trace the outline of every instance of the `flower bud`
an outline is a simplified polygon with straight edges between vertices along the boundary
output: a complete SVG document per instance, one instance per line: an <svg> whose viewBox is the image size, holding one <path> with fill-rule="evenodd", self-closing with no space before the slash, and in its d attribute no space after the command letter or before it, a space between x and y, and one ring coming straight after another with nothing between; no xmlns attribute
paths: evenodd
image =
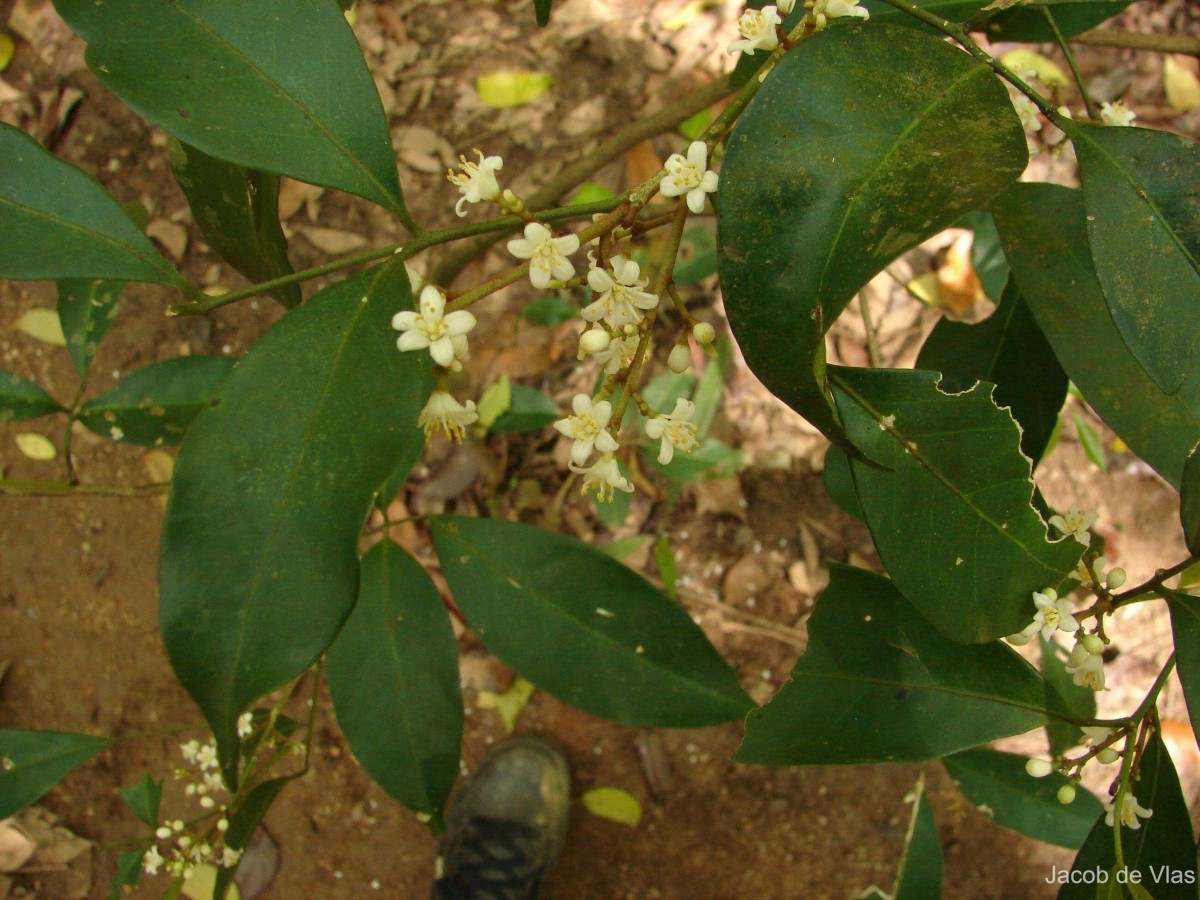
<svg viewBox="0 0 1200 900"><path fill-rule="evenodd" d="M1083 646L1089 654L1097 654L1101 653L1104 647L1103 641L1095 634L1085 634L1081 640Z"/></svg>
<svg viewBox="0 0 1200 900"><path fill-rule="evenodd" d="M1126 581L1127 576L1125 570L1119 567L1115 567L1109 571L1106 577L1106 584L1109 589L1119 589Z"/></svg>
<svg viewBox="0 0 1200 900"><path fill-rule="evenodd" d="M1111 747L1106 747L1097 754L1097 760L1102 764L1107 765L1117 761L1120 757L1118 751Z"/></svg>
<svg viewBox="0 0 1200 900"><path fill-rule="evenodd" d="M1072 784L1065 784L1057 791L1057 797L1060 803L1064 805L1069 805L1074 801L1076 794L1076 787Z"/></svg>
<svg viewBox="0 0 1200 900"><path fill-rule="evenodd" d="M582 334L579 341L578 358L581 359L604 350L609 346L611 338L602 328L592 328Z"/></svg>
<svg viewBox="0 0 1200 900"><path fill-rule="evenodd" d="M687 371L690 365L691 359L691 352L689 346L682 342L675 345L670 354L668 360L668 366L671 371L677 374L681 374Z"/></svg>
<svg viewBox="0 0 1200 900"><path fill-rule="evenodd" d="M693 337L699 345L704 346L711 344L715 339L715 330L712 325L704 322L698 322L693 326L692 333Z"/></svg>
<svg viewBox="0 0 1200 900"><path fill-rule="evenodd" d="M1026 762L1026 770L1029 775L1035 778L1041 778L1050 774L1053 770L1053 766L1050 760L1031 758Z"/></svg>

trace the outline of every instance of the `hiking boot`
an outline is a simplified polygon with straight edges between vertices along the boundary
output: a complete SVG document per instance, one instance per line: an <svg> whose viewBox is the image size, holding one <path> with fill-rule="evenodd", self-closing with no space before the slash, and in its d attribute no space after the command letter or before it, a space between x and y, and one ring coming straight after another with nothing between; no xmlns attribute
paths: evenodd
<svg viewBox="0 0 1200 900"><path fill-rule="evenodd" d="M556 747L540 738L526 736L510 739L495 749L465 781L451 802L439 848L436 880L431 891L432 900L531 900L536 897L543 877L557 859L566 835L570 797L570 778L567 760Z"/></svg>

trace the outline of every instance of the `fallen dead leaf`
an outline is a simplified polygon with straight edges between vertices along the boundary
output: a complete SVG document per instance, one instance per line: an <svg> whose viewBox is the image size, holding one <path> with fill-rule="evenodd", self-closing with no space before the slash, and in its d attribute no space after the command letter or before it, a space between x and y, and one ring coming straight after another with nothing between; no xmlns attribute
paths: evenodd
<svg viewBox="0 0 1200 900"><path fill-rule="evenodd" d="M319 214L319 200L326 188L301 182L288 178L282 178L279 195L279 216L281 220L286 220L292 217L302 206L306 208L307 215L310 221L316 221Z"/></svg>
<svg viewBox="0 0 1200 900"><path fill-rule="evenodd" d="M256 830L244 852L234 878L234 883L240 889L242 900L250 900L263 894L270 885L279 868L280 860L279 848L264 828L260 827Z"/></svg>
<svg viewBox="0 0 1200 900"><path fill-rule="evenodd" d="M21 868L32 856L36 848L35 844L17 825L15 820L11 817L0 821L0 872L14 872Z"/></svg>
<svg viewBox="0 0 1200 900"><path fill-rule="evenodd" d="M18 320L16 326L18 330L42 342L55 346L65 347L67 342L57 313L53 310L41 308L27 310Z"/></svg>
<svg viewBox="0 0 1200 900"><path fill-rule="evenodd" d="M1164 92L1169 103L1175 111L1185 113L1200 108L1200 79L1190 66L1196 62L1190 58L1167 55L1163 61L1163 78Z"/></svg>
<svg viewBox="0 0 1200 900"><path fill-rule="evenodd" d="M58 453L54 444L43 435L35 433L19 433L14 438L19 450L28 458L38 461L49 461L54 459Z"/></svg>
<svg viewBox="0 0 1200 900"><path fill-rule="evenodd" d="M696 516L701 517L707 514L733 516L744 522L747 520L746 503L740 481L737 477L699 482L692 487L692 492L696 499Z"/></svg>
<svg viewBox="0 0 1200 900"><path fill-rule="evenodd" d="M971 262L971 252L974 234L964 230L950 246L937 272L938 294L941 305L958 315L964 315L978 302L984 298L982 286Z"/></svg>
<svg viewBox="0 0 1200 900"><path fill-rule="evenodd" d="M495 709L501 717L506 733L510 734L514 731L517 718L524 708L535 689L534 685L518 675L501 695L488 691L479 691L476 700L476 707L483 709Z"/></svg>
<svg viewBox="0 0 1200 900"><path fill-rule="evenodd" d="M406 166L417 171L432 174L440 174L449 169L453 168L457 161L453 148L447 140L428 128L420 126L397 128L392 135L397 151L397 156Z"/></svg>
<svg viewBox="0 0 1200 900"><path fill-rule="evenodd" d="M724 578L722 595L725 602L733 606L741 606L752 598L757 598L777 579L782 575L781 565L763 553L751 552L741 558L729 569Z"/></svg>
<svg viewBox="0 0 1200 900"><path fill-rule="evenodd" d="M162 219L151 220L146 229L147 235L161 244L176 261L181 260L186 252L188 237L187 229L182 225Z"/></svg>
<svg viewBox="0 0 1200 900"><path fill-rule="evenodd" d="M352 232L335 229L318 227L299 228L299 232L321 251L331 254L341 254L350 252L363 246L367 243L366 238L359 234Z"/></svg>

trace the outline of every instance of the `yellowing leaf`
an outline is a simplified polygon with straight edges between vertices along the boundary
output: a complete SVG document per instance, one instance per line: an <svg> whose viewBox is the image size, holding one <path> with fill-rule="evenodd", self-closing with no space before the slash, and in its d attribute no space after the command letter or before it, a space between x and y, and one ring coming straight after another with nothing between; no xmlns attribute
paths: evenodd
<svg viewBox="0 0 1200 900"><path fill-rule="evenodd" d="M642 810L639 801L627 791L612 787L600 787L586 792L581 799L586 809L594 815L633 827L637 826L641 818Z"/></svg>
<svg viewBox="0 0 1200 900"><path fill-rule="evenodd" d="M498 109L520 106L529 102L541 94L556 82L555 78L547 73L516 70L506 70L477 77L476 89L482 101L488 106Z"/></svg>
<svg viewBox="0 0 1200 900"><path fill-rule="evenodd" d="M13 57L14 49L14 44L11 38L5 32L0 32L0 72L3 72Z"/></svg>
<svg viewBox="0 0 1200 900"><path fill-rule="evenodd" d="M58 315L52 310L39 308L29 310L18 319L16 326L19 330L32 337L45 343L57 346L66 346L66 341Z"/></svg>
<svg viewBox="0 0 1200 900"><path fill-rule="evenodd" d="M200 864L195 867L191 876L186 879L182 887L182 894L190 900L213 900L216 884L217 868L210 864ZM240 891L236 884L231 884L225 893L225 900L240 900Z"/></svg>
<svg viewBox="0 0 1200 900"><path fill-rule="evenodd" d="M1197 75L1178 61L1174 56L1169 55L1164 57L1163 81L1166 98L1173 109L1179 112L1188 112L1200 107L1200 80Z"/></svg>
<svg viewBox="0 0 1200 900"><path fill-rule="evenodd" d="M913 297L928 305L941 308L943 304L940 295L940 287L936 272L927 272L908 282L905 287Z"/></svg>
<svg viewBox="0 0 1200 900"><path fill-rule="evenodd" d="M1046 85L1068 86L1069 82L1068 77L1059 66L1049 59L1029 49L1019 48L1004 54L1000 59L1004 64L1021 76L1030 71L1034 72L1039 79Z"/></svg>
<svg viewBox="0 0 1200 900"><path fill-rule="evenodd" d="M499 379L486 389L480 398L477 408L479 423L485 429L490 428L499 416L508 411L511 406L512 393L510 380L507 374L502 374Z"/></svg>
<svg viewBox="0 0 1200 900"><path fill-rule="evenodd" d="M21 452L28 458L39 461L46 461L53 460L57 454L57 450L54 444L46 437L37 433L20 433L15 436L15 440Z"/></svg>
<svg viewBox="0 0 1200 900"><path fill-rule="evenodd" d="M535 689L531 683L517 675L506 691L502 694L482 690L477 694L476 706L483 709L495 709L500 715L507 733L511 734L514 730L517 718Z"/></svg>

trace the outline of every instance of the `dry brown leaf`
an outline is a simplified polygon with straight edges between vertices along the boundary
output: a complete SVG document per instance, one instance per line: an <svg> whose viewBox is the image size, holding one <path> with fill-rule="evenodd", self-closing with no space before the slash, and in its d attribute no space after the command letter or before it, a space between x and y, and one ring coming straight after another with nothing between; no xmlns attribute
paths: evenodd
<svg viewBox="0 0 1200 900"><path fill-rule="evenodd" d="M407 166L417 171L432 174L440 174L455 166L457 158L450 143L431 129L420 126L397 128L393 136L399 159Z"/></svg>
<svg viewBox="0 0 1200 900"><path fill-rule="evenodd" d="M362 247L367 243L366 238L359 234L352 232L335 229L318 227L308 227L297 230L315 246L323 252L336 255L346 253Z"/></svg>
<svg viewBox="0 0 1200 900"><path fill-rule="evenodd" d="M973 240L973 232L963 231L950 246L937 272L938 292L941 305L960 316L968 312L976 303L984 298L982 286L971 262L971 251Z"/></svg>
<svg viewBox="0 0 1200 900"><path fill-rule="evenodd" d="M630 150L626 155L625 172L625 183L630 186L638 185L644 182L656 174L662 166L662 161L649 142L642 142Z"/></svg>
<svg viewBox="0 0 1200 900"><path fill-rule="evenodd" d="M728 605L741 606L749 599L759 597L782 575L781 566L765 554L752 552L742 557L727 571L723 584L723 599Z"/></svg>
<svg viewBox="0 0 1200 900"><path fill-rule="evenodd" d="M147 235L161 244L176 261L181 260L186 252L188 237L187 229L181 225L162 219L155 219L148 224L146 230Z"/></svg>
<svg viewBox="0 0 1200 900"><path fill-rule="evenodd" d="M702 517L708 514L734 516L745 523L747 517L746 504L740 480L736 477L698 482L692 488L692 492L696 499L696 517Z"/></svg>
<svg viewBox="0 0 1200 900"><path fill-rule="evenodd" d="M288 220L305 205L309 221L316 221L319 214L319 200L326 188L301 182L288 178L283 178L280 185L279 202L279 216L281 220Z"/></svg>
<svg viewBox="0 0 1200 900"><path fill-rule="evenodd" d="M12 817L0 821L0 872L14 872L21 868L32 856L36 848L35 843L19 828Z"/></svg>
<svg viewBox="0 0 1200 900"><path fill-rule="evenodd" d="M1171 107L1178 112L1185 113L1200 108L1200 81L1193 67L1197 61L1188 57L1168 55L1164 57L1163 80L1164 92Z"/></svg>

